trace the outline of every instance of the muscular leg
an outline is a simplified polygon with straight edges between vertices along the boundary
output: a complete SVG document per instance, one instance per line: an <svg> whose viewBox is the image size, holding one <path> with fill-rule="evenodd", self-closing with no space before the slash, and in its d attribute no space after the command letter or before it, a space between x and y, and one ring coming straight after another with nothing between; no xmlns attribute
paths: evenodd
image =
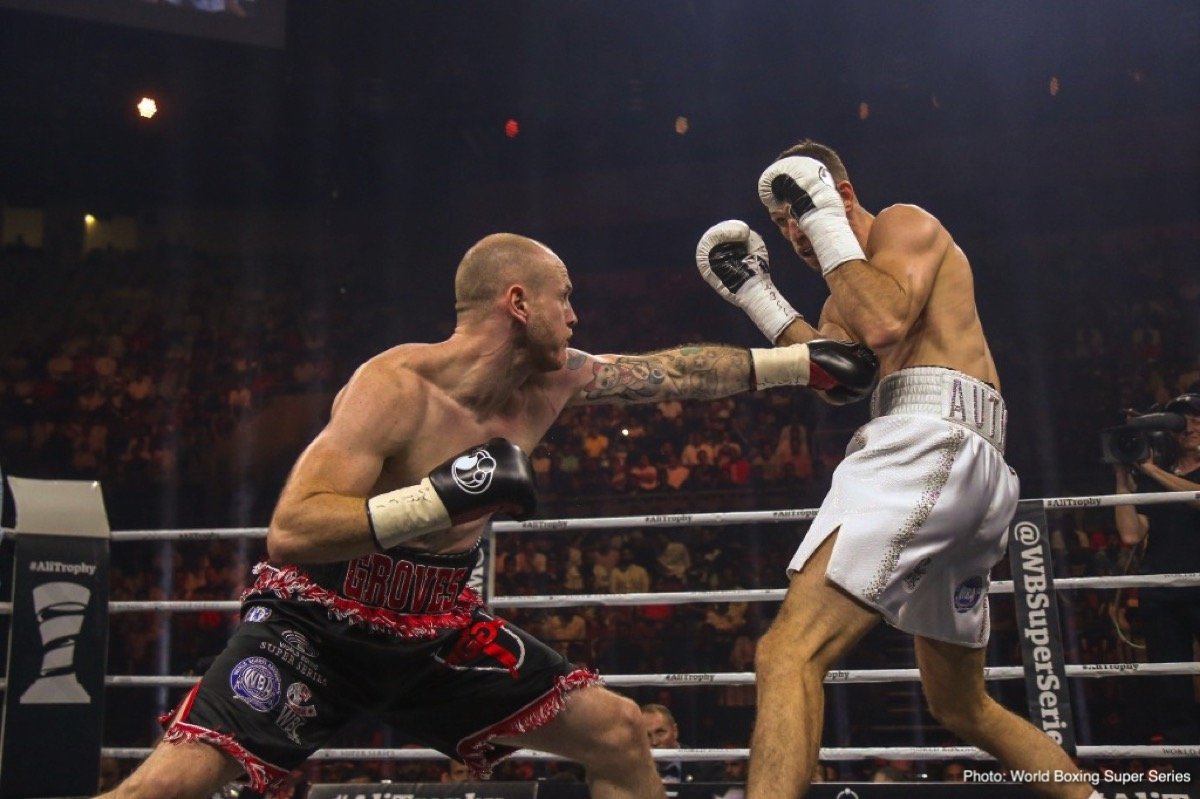
<svg viewBox="0 0 1200 799"><path fill-rule="evenodd" d="M879 615L824 579L836 532L820 546L800 572L794 575L777 618L759 643L756 656L757 714L752 740L747 799L778 799L805 795L818 759L823 720L824 698L823 679L833 664L879 621Z"/></svg>
<svg viewBox="0 0 1200 799"><path fill-rule="evenodd" d="M104 794L98 799L207 799L222 786L243 774L240 764L220 750L206 744L181 742L174 744L160 743L137 769L113 791Z"/></svg>
<svg viewBox="0 0 1200 799"><path fill-rule="evenodd" d="M917 661L925 694L934 717L949 730L966 741L992 754L1007 768L1031 771L1061 771L1075 773L1079 771L1065 751L1032 724L1004 708L986 693L984 680L985 650L964 647L917 636L915 643ZM1047 796L1068 799L1087 799L1095 789L1087 782L1071 783L1040 783L1030 786Z"/></svg>
<svg viewBox="0 0 1200 799"><path fill-rule="evenodd" d="M548 725L520 736L498 739L505 743L557 754L579 762L585 766L590 795L594 799L663 799L665 794L651 755L641 711L633 701L596 686L592 686L567 693L565 709Z"/></svg>

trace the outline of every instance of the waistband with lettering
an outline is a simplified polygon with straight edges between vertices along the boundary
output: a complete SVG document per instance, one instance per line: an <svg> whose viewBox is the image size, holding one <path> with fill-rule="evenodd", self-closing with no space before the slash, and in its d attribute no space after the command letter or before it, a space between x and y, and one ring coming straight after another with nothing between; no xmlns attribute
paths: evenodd
<svg viewBox="0 0 1200 799"><path fill-rule="evenodd" d="M902 369L883 378L871 397L871 417L912 414L935 416L960 425L983 437L1003 454L1006 441L1007 407L1000 393L984 382L957 371L942 367L920 366Z"/></svg>

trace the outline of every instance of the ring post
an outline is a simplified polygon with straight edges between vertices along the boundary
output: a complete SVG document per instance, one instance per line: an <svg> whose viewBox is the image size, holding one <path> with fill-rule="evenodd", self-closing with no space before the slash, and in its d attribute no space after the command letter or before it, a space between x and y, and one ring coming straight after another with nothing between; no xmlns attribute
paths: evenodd
<svg viewBox="0 0 1200 799"><path fill-rule="evenodd" d="M12 575L12 613L7 652L7 687L0 727L0 799L29 799L94 794L98 783L108 626L109 527L100 485L90 481L47 481L8 477L16 509L15 540Z"/></svg>
<svg viewBox="0 0 1200 799"><path fill-rule="evenodd" d="M1020 501L1009 530L1008 549L1013 576L1014 598L1023 660L1030 721L1074 756L1077 743L1068 687L1057 597L1054 587L1049 528L1042 500Z"/></svg>

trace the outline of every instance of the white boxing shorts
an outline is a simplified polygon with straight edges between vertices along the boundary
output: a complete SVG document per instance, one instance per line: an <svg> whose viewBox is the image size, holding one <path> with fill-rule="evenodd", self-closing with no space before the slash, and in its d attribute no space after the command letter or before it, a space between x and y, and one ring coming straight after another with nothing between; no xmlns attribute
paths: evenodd
<svg viewBox="0 0 1200 799"><path fill-rule="evenodd" d="M843 460L833 474L831 489L788 568L789 576L799 570L830 534L838 532L825 576L864 604L878 610L888 623L908 633L970 647L985 647L990 631L987 595L991 568L1005 553L1007 528L1018 502L1019 480L1003 458L1007 412L1001 395L987 384L948 368L919 366L901 370L883 378L872 397L872 419L854 434Z"/></svg>

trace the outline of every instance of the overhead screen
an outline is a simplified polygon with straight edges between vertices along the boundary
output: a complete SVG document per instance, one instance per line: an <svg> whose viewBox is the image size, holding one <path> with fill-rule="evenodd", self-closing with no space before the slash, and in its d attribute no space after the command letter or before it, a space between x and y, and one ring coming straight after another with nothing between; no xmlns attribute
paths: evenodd
<svg viewBox="0 0 1200 799"><path fill-rule="evenodd" d="M286 0L0 0L0 7L63 16L165 32L267 47L282 48L285 42Z"/></svg>

